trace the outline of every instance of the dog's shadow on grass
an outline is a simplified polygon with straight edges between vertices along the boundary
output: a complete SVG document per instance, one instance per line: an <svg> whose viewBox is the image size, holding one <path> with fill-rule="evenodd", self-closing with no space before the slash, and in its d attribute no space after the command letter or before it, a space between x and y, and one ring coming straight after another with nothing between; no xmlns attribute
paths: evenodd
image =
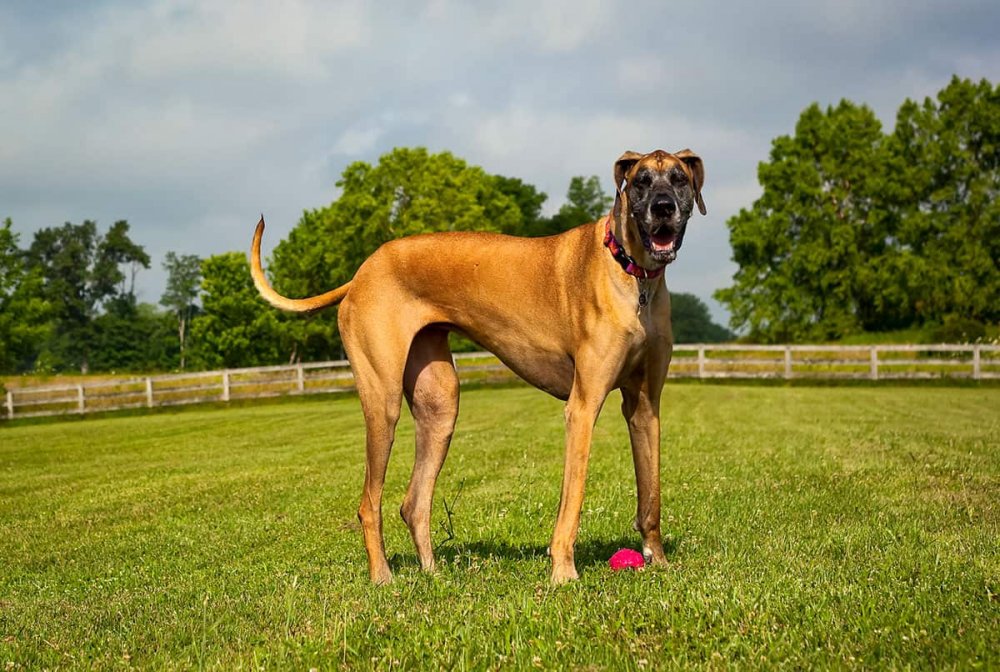
<svg viewBox="0 0 1000 672"><path fill-rule="evenodd" d="M513 561L547 559L548 553L547 546L532 544L512 544L507 542L492 540L479 540L466 542L452 541L442 544L434 550L436 559L439 564L452 564L464 558L499 559L503 561ZM609 558L620 548L631 548L641 551L641 543L636 535L623 535L616 538L586 540L577 544L575 550L576 565L580 569L607 564ZM415 553L410 552L393 554L390 559L391 566L396 569L418 564ZM675 555L679 542L674 536L664 540L664 550L668 559Z"/></svg>

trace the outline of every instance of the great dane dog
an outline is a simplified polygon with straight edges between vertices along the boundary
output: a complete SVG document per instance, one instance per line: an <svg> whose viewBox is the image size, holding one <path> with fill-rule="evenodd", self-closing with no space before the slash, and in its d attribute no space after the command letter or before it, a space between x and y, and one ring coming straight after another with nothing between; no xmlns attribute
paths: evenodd
<svg viewBox="0 0 1000 672"><path fill-rule="evenodd" d="M703 198L704 170L701 159L689 150L672 153L659 150L644 154L628 151L614 163L615 203L609 216L554 236L527 238L475 232L448 232L414 236L385 243L363 263L349 283L305 300L285 298L271 287L259 261L264 218L257 225L251 249L252 276L261 296L277 308L294 312L310 312L340 303L338 325L354 374L366 425L366 470L359 512L372 582L385 584L393 579L384 549L381 512L384 479L404 396L415 421L416 451L412 475L401 508L423 570L435 568L429 526L434 485L448 450L458 411L459 384L447 338L449 331L462 333L493 353L525 381L565 401L565 460L560 504L550 547L553 584L578 578L574 557L593 428L609 392L621 389L622 410L628 426L637 484L636 528L642 538L644 557L653 564L665 564L660 527L660 398L672 352L670 298L661 274L681 248L687 223L695 206L705 215Z"/></svg>

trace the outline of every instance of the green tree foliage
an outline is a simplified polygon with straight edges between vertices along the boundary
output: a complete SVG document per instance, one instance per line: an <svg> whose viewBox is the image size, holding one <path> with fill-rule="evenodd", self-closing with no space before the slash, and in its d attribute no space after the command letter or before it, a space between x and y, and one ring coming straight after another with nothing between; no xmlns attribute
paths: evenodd
<svg viewBox="0 0 1000 672"><path fill-rule="evenodd" d="M291 296L314 295L349 281L363 261L381 245L395 238L428 232L472 230L503 232L518 232L524 221L521 203L536 216L544 196L518 180L493 176L447 152L432 154L423 148L398 148L382 156L376 166L357 161L346 168L337 184L342 190L341 196L327 207L305 213L287 238L277 246L268 267L277 290ZM282 317L281 332L290 346L290 359L340 357L340 342L336 330L335 311L326 311L308 318Z"/></svg>
<svg viewBox="0 0 1000 672"><path fill-rule="evenodd" d="M734 327L748 327L753 338L774 341L823 340L861 329L862 312L867 311L877 290L867 263L880 237L877 216L872 213L873 194L877 193L882 157L882 136L880 123L869 108L844 101L837 107L822 111L818 105L809 106L800 117L794 137L780 136L773 143L769 162L760 164L758 174L764 192L760 199L728 222L734 259L739 266L733 287L717 292L718 299L730 307Z"/></svg>
<svg viewBox="0 0 1000 672"><path fill-rule="evenodd" d="M31 368L37 355L38 344L48 338L50 331L51 304L42 297L42 279L39 270L29 270L25 263L25 254L18 246L18 236L12 230L12 222L8 217L0 228L0 372L23 372Z"/></svg>
<svg viewBox="0 0 1000 672"><path fill-rule="evenodd" d="M334 248L342 243L328 207L304 212L299 222L276 248L268 265L268 270L277 288L287 295L298 297L315 295L341 284L340 278L353 276L353 270L347 268L348 262L334 252ZM324 360L341 359L343 354L334 309L308 315L277 314L278 325L283 341L289 344L288 360L296 362L303 359ZM333 265L338 265L337 271L333 272Z"/></svg>
<svg viewBox="0 0 1000 672"><path fill-rule="evenodd" d="M119 220L114 223L108 231L99 241L92 279L95 284L95 292L100 293L99 301L107 297L134 297L135 278L140 268L149 269L150 259L143 247L133 242L128 235L129 225L125 220ZM127 268L127 275L123 267Z"/></svg>
<svg viewBox="0 0 1000 672"><path fill-rule="evenodd" d="M713 322L707 306L703 301L693 294L678 292L671 292L671 317L674 342L680 344L703 343L718 343L733 340L734 334L727 329Z"/></svg>
<svg viewBox="0 0 1000 672"><path fill-rule="evenodd" d="M546 235L549 220L542 216L542 209L547 197L546 193L538 191L534 186L513 177L493 176L494 183L498 190L512 199L520 212L521 216L520 226L516 229L504 231L518 235L529 236Z"/></svg>
<svg viewBox="0 0 1000 672"><path fill-rule="evenodd" d="M160 300L160 304L168 309L174 317L177 331L179 348L179 369L184 370L186 365L185 350L188 327L197 311L197 302L201 279L201 259L195 255L178 255L172 251L167 251L162 267L168 272L166 289Z"/></svg>
<svg viewBox="0 0 1000 672"><path fill-rule="evenodd" d="M582 176L576 176L571 179L567 192L567 202L561 206L559 211L546 223L544 233L548 235L560 233L585 223L593 222L608 214L613 200L610 196L606 195L601 186L597 175L586 178Z"/></svg>
<svg viewBox="0 0 1000 672"><path fill-rule="evenodd" d="M37 231L27 254L28 270L40 275L42 282L40 297L52 305L54 322L51 336L43 346L41 356L44 367L53 369L78 368L83 372L88 372L94 344L94 321L104 303L110 300L133 296L134 277L139 267L148 268L150 259L142 247L132 242L128 234L129 226L124 220L116 222L105 235L99 234L96 223L88 220L79 225L68 223L58 228L45 228ZM128 267L129 275L122 269Z"/></svg>
<svg viewBox="0 0 1000 672"><path fill-rule="evenodd" d="M522 218L516 202L497 187L496 181L479 167L471 166L448 152L431 154L424 148L398 148L381 157L377 167L358 161L347 167L337 185L342 188L342 196L331 206L332 216L345 241L343 259L352 271L379 246L395 238L436 231L464 231L473 230L511 232L519 229ZM340 278L345 281L351 276L347 275Z"/></svg>
<svg viewBox="0 0 1000 672"><path fill-rule="evenodd" d="M179 345L171 315L159 311L150 303L137 304L132 294L123 294L108 302L104 311L94 319L94 336L91 365L92 370L120 372L127 371L139 372L172 369L178 358Z"/></svg>
<svg viewBox="0 0 1000 672"><path fill-rule="evenodd" d="M243 253L230 252L209 257L201 263L202 311L192 322L190 340L192 362L203 368L241 367L273 364L282 361L283 348L279 340L277 313L261 300L253 284L247 259Z"/></svg>
<svg viewBox="0 0 1000 672"><path fill-rule="evenodd" d="M727 222L737 270L733 286L716 292L716 297L730 308L733 326L760 341L829 340L857 333L891 330L962 318L996 322L1000 316L1000 274L998 270L1000 227L998 160L1000 156L1000 96L986 81L977 84L956 78L937 98L920 105L907 100L901 107L894 134L885 135L871 109L845 101L824 110L813 104L802 113L793 136L775 138L769 160L758 167L763 196Z"/></svg>
<svg viewBox="0 0 1000 672"><path fill-rule="evenodd" d="M952 322L963 320L991 323L1000 322L1000 131L1000 85L993 87L986 79L977 83L955 77L936 99L926 98L921 105L907 99L899 111L891 143L900 179L894 195L902 218L896 237L906 277L913 319L918 322Z"/></svg>

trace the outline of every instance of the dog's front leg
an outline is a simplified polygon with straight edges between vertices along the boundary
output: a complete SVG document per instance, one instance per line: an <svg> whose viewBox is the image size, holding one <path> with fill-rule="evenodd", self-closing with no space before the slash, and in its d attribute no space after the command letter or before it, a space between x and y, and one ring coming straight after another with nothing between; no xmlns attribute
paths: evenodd
<svg viewBox="0 0 1000 672"><path fill-rule="evenodd" d="M579 364L573 387L565 408L566 438L564 473L559 510L550 548L552 563L552 584L560 584L578 578L574 557L574 546L579 526L593 430L595 424L610 387L604 384L605 375L594 375L588 380L584 380Z"/></svg>
<svg viewBox="0 0 1000 672"><path fill-rule="evenodd" d="M662 380L651 385L644 378L622 388L622 411L628 426L635 470L637 491L637 505L635 528L642 536L643 554L647 562L658 564L666 564L661 534L660 439L660 428L659 409Z"/></svg>

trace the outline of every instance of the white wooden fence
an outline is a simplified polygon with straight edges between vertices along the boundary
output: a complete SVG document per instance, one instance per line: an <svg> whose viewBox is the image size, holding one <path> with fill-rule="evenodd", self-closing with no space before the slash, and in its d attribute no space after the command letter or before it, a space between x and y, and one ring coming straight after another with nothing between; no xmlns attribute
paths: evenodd
<svg viewBox="0 0 1000 672"><path fill-rule="evenodd" d="M675 346L670 371L671 378L730 379L744 378L897 380L902 379L1000 379L1000 345L880 345L866 346L695 344ZM80 414L134 408L145 408L290 395L353 392L353 377L347 361L325 362L89 381L68 385L25 387L10 386L6 393L3 417L7 419L75 413ZM454 356L461 383L491 383L517 380L516 376L490 353L462 353Z"/></svg>

